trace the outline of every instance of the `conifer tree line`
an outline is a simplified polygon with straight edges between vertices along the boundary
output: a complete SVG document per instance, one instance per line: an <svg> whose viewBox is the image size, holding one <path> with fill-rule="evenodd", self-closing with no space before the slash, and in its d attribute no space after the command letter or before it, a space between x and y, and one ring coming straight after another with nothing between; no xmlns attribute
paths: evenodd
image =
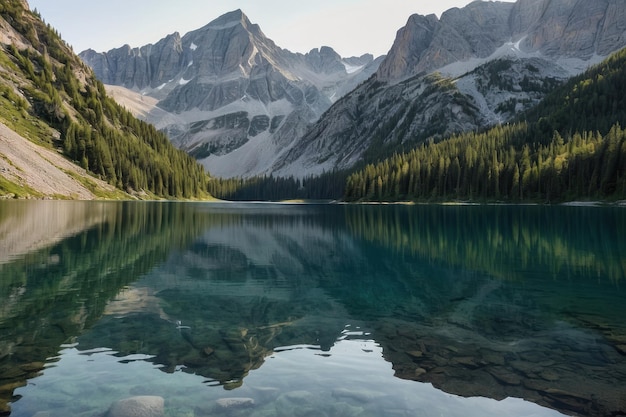
<svg viewBox="0 0 626 417"><path fill-rule="evenodd" d="M615 199L626 196L626 131L616 123L605 136L595 132L576 133L564 138L557 131L547 144L526 141L529 131L527 123L496 127L484 133L468 133L437 143L424 144L408 153L398 154L377 164L371 164L348 178L344 198L349 201L444 200L472 200L543 201L550 202L575 199Z"/></svg>
<svg viewBox="0 0 626 417"><path fill-rule="evenodd" d="M519 117L516 123L492 128L484 132L473 132L457 135L441 141L424 143L411 151L397 154L378 163L370 164L349 176L346 185L344 199L348 201L381 201L418 200L422 201L461 200L535 201L550 202L577 199L626 199L626 134L622 126L626 126L626 48L585 73L572 79L547 97L540 105Z"/></svg>
<svg viewBox="0 0 626 417"><path fill-rule="evenodd" d="M95 175L115 186L126 191L147 192L158 196L172 198L187 198L205 195L208 176L201 165L190 156L174 147L166 136L151 125L135 118L132 114L106 95L103 85L61 39L58 33L40 20L38 14L26 11L18 0L4 1L0 8L0 14L31 43L32 47L20 50L14 44L1 51L10 59L32 83L32 87L24 86L24 94L30 104L30 112L62 133L59 142L50 141L49 145L61 148L68 157ZM77 79L77 74L85 74L83 83Z"/></svg>
<svg viewBox="0 0 626 417"><path fill-rule="evenodd" d="M317 176L300 179L291 177L258 176L250 178L233 178L229 179L211 178L208 184L208 191L214 197L227 200L242 201L275 201L293 199L322 200L331 200L338 199L343 195L348 171L333 171Z"/></svg>

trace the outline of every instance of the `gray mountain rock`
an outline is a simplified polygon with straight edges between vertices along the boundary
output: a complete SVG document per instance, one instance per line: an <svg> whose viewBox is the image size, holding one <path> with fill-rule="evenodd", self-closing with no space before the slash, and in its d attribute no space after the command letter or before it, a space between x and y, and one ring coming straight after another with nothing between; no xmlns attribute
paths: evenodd
<svg viewBox="0 0 626 417"><path fill-rule="evenodd" d="M395 79L399 79L408 74L421 72L422 68L423 57L432 43L438 25L438 21L435 15L424 16L416 15L412 15L409 19L406 26L400 29L397 33L395 41L391 49L382 63L377 74L378 78L382 80Z"/></svg>
<svg viewBox="0 0 626 417"><path fill-rule="evenodd" d="M537 52L547 57L556 58L574 57L582 59L591 59L595 54L604 56L622 46L625 40L625 6L623 0L599 0L593 1L571 0L519 0L515 3L476 1L461 9L455 8L446 11L438 20L434 15L426 16L413 15L409 19L406 26L399 31L392 49L378 71L379 80L395 82L423 72L428 72L458 61L463 61L475 57L486 58L507 42L521 41L520 47L526 52Z"/></svg>
<svg viewBox="0 0 626 417"><path fill-rule="evenodd" d="M147 87L155 88L173 78L182 70L183 54L180 35L175 33L170 35L153 45L149 44L140 48L131 48L128 44L105 53L98 53L92 50L83 51L80 56L94 71L100 80L105 84L118 85L133 89L143 89Z"/></svg>
<svg viewBox="0 0 626 417"><path fill-rule="evenodd" d="M477 129L508 121L518 113L535 105L550 91L566 79L583 71L612 52L626 46L626 2L622 0L519 0L515 3L476 1L461 9L456 8L446 11L441 17L412 15L405 26L398 31L393 45L374 77L333 105L296 145L278 159L272 170L276 175L303 176L352 167L358 162L370 162L395 150L411 148L423 141L459 132Z"/></svg>
<svg viewBox="0 0 626 417"><path fill-rule="evenodd" d="M319 49L314 49L305 55L305 62L317 73L330 73L345 72L346 68L342 63L341 57L331 48L327 46L324 46Z"/></svg>
<svg viewBox="0 0 626 417"><path fill-rule="evenodd" d="M280 48L239 10L224 15L206 26L181 37L175 33L152 45L132 49L127 46L100 54L88 50L80 55L105 83L120 85L159 99L159 108L143 117L167 132L175 144L201 160L212 174L226 177L264 174L305 176L339 168L347 168L401 146L406 149L427 139L504 122L540 101L556 85L626 45L626 3L622 0L520 0L516 2L480 1L444 12L441 17L412 15L398 33L388 56L375 59L370 55L342 59L331 47L322 47L300 55Z"/></svg>
<svg viewBox="0 0 626 417"><path fill-rule="evenodd" d="M447 135L467 130L488 123L470 97L460 93L453 83L437 74L424 77L418 77L390 86L372 78L336 103L302 138L297 144L279 158L273 168L275 175L300 177L302 171L308 175L317 175L337 169L348 169L364 158L371 160L378 154L384 153L386 148L427 138Z"/></svg>
<svg viewBox="0 0 626 417"><path fill-rule="evenodd" d="M81 53L81 57L105 84L121 86L158 99L158 109L144 117L166 131L175 144L201 160L213 174L224 176L247 176L267 172L277 155L290 147L297 138L294 133L301 133L337 100L373 74L382 60L369 55L342 59L332 48L325 46L305 54L292 53L279 47L264 35L259 26L251 23L240 9L220 17L203 27L181 37L177 32L154 44L136 48L126 46L103 53L88 50ZM163 118L163 111L172 115ZM248 143L248 149L239 150Z"/></svg>

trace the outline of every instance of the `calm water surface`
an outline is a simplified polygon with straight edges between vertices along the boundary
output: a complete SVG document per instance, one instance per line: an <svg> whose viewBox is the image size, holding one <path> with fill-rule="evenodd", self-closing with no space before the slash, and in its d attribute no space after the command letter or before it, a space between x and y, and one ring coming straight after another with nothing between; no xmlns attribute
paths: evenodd
<svg viewBox="0 0 626 417"><path fill-rule="evenodd" d="M626 209L600 207L380 206L20 201L0 203L0 416L104 416L115 401L143 395L163 397L165 416L195 417L212 416L601 416L626 414Z"/></svg>

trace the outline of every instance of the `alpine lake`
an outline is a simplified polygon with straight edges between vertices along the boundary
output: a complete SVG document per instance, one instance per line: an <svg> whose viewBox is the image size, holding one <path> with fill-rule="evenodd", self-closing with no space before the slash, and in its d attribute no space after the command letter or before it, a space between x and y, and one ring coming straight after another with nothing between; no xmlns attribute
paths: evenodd
<svg viewBox="0 0 626 417"><path fill-rule="evenodd" d="M175 417L266 416L378 417L385 416L626 416L626 209L617 207L446 205L382 205L136 202L4 201L0 202L0 415L23 417L140 415L119 410L125 404L144 408L141 415Z"/></svg>

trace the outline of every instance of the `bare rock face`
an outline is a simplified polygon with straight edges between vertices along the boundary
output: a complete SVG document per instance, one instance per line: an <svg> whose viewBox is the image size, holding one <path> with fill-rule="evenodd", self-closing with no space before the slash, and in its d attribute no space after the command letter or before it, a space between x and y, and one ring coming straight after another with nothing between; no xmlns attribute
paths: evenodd
<svg viewBox="0 0 626 417"><path fill-rule="evenodd" d="M171 79L181 70L182 62L182 52L181 39L179 33L174 33L161 40L154 45L150 44L140 48L131 48L128 44L105 53L99 53L90 49L79 54L83 60L90 65L100 80L105 84L120 85L129 88L142 89L148 87L154 88Z"/></svg>
<svg viewBox="0 0 626 417"><path fill-rule="evenodd" d="M341 62L342 58L331 48L327 46L324 46L319 49L314 49L305 55L305 61L316 73L332 73L341 72L346 70L345 66Z"/></svg>
<svg viewBox="0 0 626 417"><path fill-rule="evenodd" d="M378 76L380 80L390 81L398 80L435 69L456 61L468 59L475 56L486 57L510 38L510 33L508 19L513 5L509 3L478 2L473 3L462 9L454 8L445 12L439 21L435 15L424 16L412 15L409 19L406 26L398 32L394 45L379 69Z"/></svg>
<svg viewBox="0 0 626 417"><path fill-rule="evenodd" d="M607 3L606 1L587 2L580 2L576 0L556 0L554 1L543 1L530 5L534 12L540 11L540 17L534 21L530 21L530 27L520 27L521 34L528 34L524 46L533 50L538 50L545 54L552 56L559 56L572 54L590 56L595 52L595 42L600 21L604 19ZM566 9L570 13L563 13Z"/></svg>
<svg viewBox="0 0 626 417"><path fill-rule="evenodd" d="M507 42L522 41L521 46L525 52L537 52L549 58L569 58L590 59L594 54L605 56L626 43L626 9L622 0L581 1L577 0L519 0L515 3L476 1L461 9L455 8L445 11L439 20L434 16L411 16L404 28L399 31L394 45L378 71L379 79L395 82L423 72L428 72L454 62L477 58L486 58Z"/></svg>
<svg viewBox="0 0 626 417"><path fill-rule="evenodd" d="M604 56L623 46L626 40L626 9L622 0L601 0L584 2L575 0L518 0L511 15L511 33L514 38L526 37L522 45L530 50L536 50L548 56L555 57L568 57L589 58L595 54Z"/></svg>
<svg viewBox="0 0 626 417"><path fill-rule="evenodd" d="M508 21L512 8L510 3L499 4L499 7L493 7L492 2L475 2L462 9L454 8L447 11L442 15L441 22L448 30L457 32L462 39L463 51L469 56L487 57L496 49L502 45L503 41L508 39L510 33ZM456 59L463 59L461 56Z"/></svg>
<svg viewBox="0 0 626 417"><path fill-rule="evenodd" d="M183 37L183 44L191 53L191 62L192 71L185 75L209 75L219 77L231 75L248 76L253 68L269 59L274 59L280 64L282 60L279 50L274 43L265 37L258 26L251 23L240 10L225 14L204 27L189 33Z"/></svg>
<svg viewBox="0 0 626 417"><path fill-rule="evenodd" d="M424 16L416 15L412 15L409 19L406 26L400 29L397 33L396 39L390 51L378 70L378 77L382 79L397 79L402 78L405 74L416 73L420 70L419 65L423 60L423 56L433 41L439 23L435 15Z"/></svg>
<svg viewBox="0 0 626 417"><path fill-rule="evenodd" d="M600 38L597 43L597 53L601 55L605 55L609 54L621 45L626 44L626 8L622 2L614 1L608 3L607 7L605 17L600 34Z"/></svg>

